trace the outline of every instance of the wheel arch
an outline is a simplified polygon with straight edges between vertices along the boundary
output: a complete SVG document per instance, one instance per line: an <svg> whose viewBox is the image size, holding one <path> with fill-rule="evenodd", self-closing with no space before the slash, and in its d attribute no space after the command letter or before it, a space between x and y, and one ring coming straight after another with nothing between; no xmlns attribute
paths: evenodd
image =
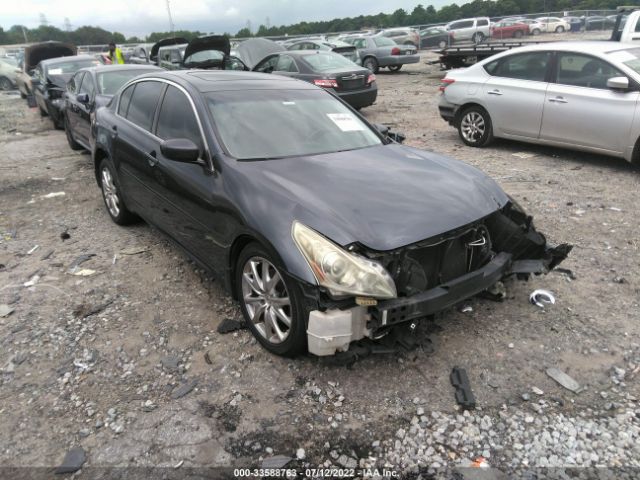
<svg viewBox="0 0 640 480"><path fill-rule="evenodd" d="M97 184L101 186L100 174L99 170L100 164L104 158L108 158L107 152L98 146L93 153L94 169L94 173Z"/></svg>
<svg viewBox="0 0 640 480"><path fill-rule="evenodd" d="M454 117L454 125L456 128L458 127L463 113L470 108L475 107L481 108L486 111L489 116L491 116L489 112L485 106L477 102L469 102L460 106L457 110Z"/></svg>

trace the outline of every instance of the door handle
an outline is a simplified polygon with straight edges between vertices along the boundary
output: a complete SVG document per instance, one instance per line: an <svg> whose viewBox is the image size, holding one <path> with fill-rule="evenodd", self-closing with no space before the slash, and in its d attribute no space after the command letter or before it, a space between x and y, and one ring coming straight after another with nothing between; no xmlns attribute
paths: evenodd
<svg viewBox="0 0 640 480"><path fill-rule="evenodd" d="M158 163L158 159L156 158L156 154L157 155L155 150L152 150L152 151L148 153L147 159L149 166L153 167L157 165Z"/></svg>
<svg viewBox="0 0 640 480"><path fill-rule="evenodd" d="M562 97L558 96L559 97L551 98L549 100L550 102L561 103L567 103L569 102Z"/></svg>
<svg viewBox="0 0 640 480"><path fill-rule="evenodd" d="M488 94L500 96L504 94L502 93L497 89L495 89L491 91L486 92L488 93Z"/></svg>

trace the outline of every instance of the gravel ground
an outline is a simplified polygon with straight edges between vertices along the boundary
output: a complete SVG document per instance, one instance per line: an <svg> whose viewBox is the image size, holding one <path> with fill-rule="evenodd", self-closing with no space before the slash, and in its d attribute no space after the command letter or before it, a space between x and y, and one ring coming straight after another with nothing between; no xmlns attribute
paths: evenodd
<svg viewBox="0 0 640 480"><path fill-rule="evenodd" d="M394 74L380 72L378 104L362 111L371 121L388 124L407 135L407 144L461 159L489 173L535 217L537 226L554 242L567 241L577 246L563 265L574 273L554 273L525 282L508 281L506 301L469 300L470 310L455 309L418 328L418 348L406 353L368 357L347 368L305 357L289 360L266 354L245 330L221 336L215 329L224 318L239 318L239 310L216 282L194 266L158 232L143 224L125 229L110 223L94 180L89 155L70 151L64 136L14 94L0 94L0 303L13 312L0 317L0 464L6 467L40 467L49 474L75 446L84 454L83 478L93 478L103 467L164 467L163 476L221 467L258 467L278 464L283 455L293 459L289 466L388 467L401 478L451 478L456 468L463 478L504 478L508 476L636 478L640 460L638 388L640 311L638 300L640 277L636 208L640 201L639 174L622 160L500 140L482 151L463 146L455 131L439 118L437 86L443 72L422 62ZM449 375L453 366L466 368L478 407L465 414L456 405ZM541 309L527 303L528 295L535 288L547 288L556 294L557 304ZM560 369L581 384L577 394L562 387L545 373L550 366ZM88 276L72 275L74 259L93 253L80 267Z"/></svg>

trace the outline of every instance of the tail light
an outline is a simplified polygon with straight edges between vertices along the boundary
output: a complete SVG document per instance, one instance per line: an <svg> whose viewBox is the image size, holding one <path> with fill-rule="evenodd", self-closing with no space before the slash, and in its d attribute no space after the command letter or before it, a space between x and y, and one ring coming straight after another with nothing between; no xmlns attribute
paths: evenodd
<svg viewBox="0 0 640 480"><path fill-rule="evenodd" d="M367 79L366 83L369 84L374 83L372 82L376 81L376 76L373 74L369 74L367 78Z"/></svg>
<svg viewBox="0 0 640 480"><path fill-rule="evenodd" d="M450 78L443 78L439 86L439 90L440 92L444 92L447 87L455 82L455 80Z"/></svg>
<svg viewBox="0 0 640 480"><path fill-rule="evenodd" d="M337 80L333 79L315 79L314 81L314 85L326 88L337 88L338 86Z"/></svg>
<svg viewBox="0 0 640 480"><path fill-rule="evenodd" d="M399 47L393 47L391 51L391 55L401 55L401 51Z"/></svg>

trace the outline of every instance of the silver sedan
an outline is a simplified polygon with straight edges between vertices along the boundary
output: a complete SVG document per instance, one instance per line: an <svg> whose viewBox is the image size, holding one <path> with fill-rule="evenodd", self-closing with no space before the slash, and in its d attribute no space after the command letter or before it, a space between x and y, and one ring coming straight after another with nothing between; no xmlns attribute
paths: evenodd
<svg viewBox="0 0 640 480"><path fill-rule="evenodd" d="M440 88L442 95L439 105L440 115L458 130L462 141L469 146L478 147L486 146L496 137L594 152L623 158L640 165L640 113L636 108L640 94L640 47L608 41L593 42L563 42L540 44L518 48L491 57L470 67L449 72L442 81Z"/></svg>

